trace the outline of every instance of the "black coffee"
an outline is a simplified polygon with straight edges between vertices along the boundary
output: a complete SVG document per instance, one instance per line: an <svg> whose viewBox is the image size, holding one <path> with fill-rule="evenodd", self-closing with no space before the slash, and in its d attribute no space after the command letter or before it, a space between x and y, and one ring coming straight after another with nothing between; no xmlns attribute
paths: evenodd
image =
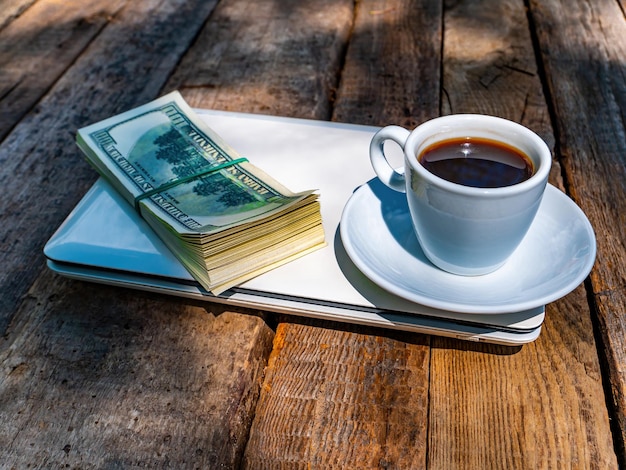
<svg viewBox="0 0 626 470"><path fill-rule="evenodd" d="M433 144L425 149L418 157L422 165L432 173L442 178L455 183L467 186L483 188L491 188L509 186L522 182L530 178L534 171L533 164L529 157L517 149L501 142L480 138L454 138Z"/></svg>

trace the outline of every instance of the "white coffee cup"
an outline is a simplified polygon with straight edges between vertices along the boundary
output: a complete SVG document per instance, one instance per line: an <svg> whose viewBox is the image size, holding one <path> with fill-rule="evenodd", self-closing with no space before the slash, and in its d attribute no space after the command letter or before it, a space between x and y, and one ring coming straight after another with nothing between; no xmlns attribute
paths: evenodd
<svg viewBox="0 0 626 470"><path fill-rule="evenodd" d="M502 266L519 245L534 220L546 186L551 166L551 152L543 140L536 134L522 125L500 118L482 115L459 114L440 117L423 123L411 132L399 126L387 126L375 134L370 145L371 163L379 179L391 189L406 193L414 229L421 247L428 259L439 268L458 275L480 275L492 272ZM529 179L513 185L493 188L471 187L449 181L433 174L424 167L418 158L425 149L438 142L467 137L497 141L518 149L532 161L533 173ZM384 153L384 143L389 139L402 147L404 156L404 172L399 172L390 165Z"/></svg>

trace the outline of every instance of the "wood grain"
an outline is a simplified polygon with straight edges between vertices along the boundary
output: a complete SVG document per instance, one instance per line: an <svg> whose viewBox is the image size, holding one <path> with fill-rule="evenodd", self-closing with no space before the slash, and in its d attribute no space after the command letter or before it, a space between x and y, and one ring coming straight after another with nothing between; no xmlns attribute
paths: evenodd
<svg viewBox="0 0 626 470"><path fill-rule="evenodd" d="M209 311L201 307L182 304L175 299L142 295L136 292L65 280L45 270L24 299L4 337L0 357L0 462L7 468L158 468L170 466L177 468L236 468L242 455L273 336L263 319L213 308Z"/></svg>
<svg viewBox="0 0 626 470"><path fill-rule="evenodd" d="M451 2L444 15L445 33L442 102L442 114L462 113L471 111L498 116L523 124L539 134L546 142L550 148L554 148L554 141L548 109L542 88L523 6L518 0L488 1L463 1Z"/></svg>
<svg viewBox="0 0 626 470"><path fill-rule="evenodd" d="M597 260L591 275L591 283L597 310L597 319L603 346L602 351L609 369L611 400L614 408L617 432L616 443L620 451L622 465L626 465L626 313L624 301L626 294L626 180L626 128L624 124L626 109L626 22L623 9L614 1L592 2L532 1L531 13L535 23L548 86L554 105L558 135L558 145L562 158L568 190L590 219L597 237Z"/></svg>
<svg viewBox="0 0 626 470"><path fill-rule="evenodd" d="M342 0L338 1L160 0L76 3L57 0L0 0L0 99L8 132L0 145L0 180L4 193L0 239L3 268L0 277L0 465L10 468L525 468L615 468L626 465L624 449L625 277L624 268L625 135L624 0L583 1L533 0ZM63 279L46 270L41 250L47 239L96 178L73 143L75 129L145 102L178 87L193 106L377 125L396 124L412 127L441 113L482 112L520 121L540 134L555 151L551 182L570 194L589 216L598 236L598 260L588 284L549 306L540 339L519 349L282 316L274 335L275 316ZM608 370L609 410L601 382ZM534 51L530 32L536 32Z"/></svg>
<svg viewBox="0 0 626 470"><path fill-rule="evenodd" d="M292 323L281 323L277 329L274 344L245 455L244 468L423 468L426 460L426 431L424 411L428 401L428 367L429 359L428 338L419 335L398 333L368 332L358 333L348 326L344 331L331 329L329 323L315 326Z"/></svg>
<svg viewBox="0 0 626 470"><path fill-rule="evenodd" d="M36 3L0 32L0 106L3 110L0 114L0 141L33 106L66 70L95 36L125 4L126 0L85 2L76 0L75 1L59 2L44 1Z"/></svg>
<svg viewBox="0 0 626 470"><path fill-rule="evenodd" d="M9 24L12 20L20 16L20 14L26 10L29 6L33 4L37 0L0 0L0 29L2 29L5 25Z"/></svg>
<svg viewBox="0 0 626 470"><path fill-rule="evenodd" d="M74 135L78 128L126 110L155 98L181 56L203 23L201 12L207 17L212 6L204 1L195 6L192 2L180 0L163 5L144 2L130 4L96 39L31 112L26 115L0 145L0 180L4 193L4 208L0 230L0 250L4 255L4 268L0 274L3 295L0 299L0 331L4 331L14 309L43 266L42 250L45 243L97 176L85 161L74 142Z"/></svg>
<svg viewBox="0 0 626 470"><path fill-rule="evenodd" d="M327 324L313 326L289 321L279 325L273 351L244 459L244 468L424 468L426 461L426 444L429 360L428 338L423 336L407 334L392 335L379 331L341 326L340 331ZM353 30L341 78L333 120L383 125L385 119L407 125L438 113L439 56L431 52L440 50L440 8L428 2L404 1L393 2L361 1L358 5ZM425 58L399 67L402 58L406 55L415 57L423 53Z"/></svg>
<svg viewBox="0 0 626 470"><path fill-rule="evenodd" d="M516 351L490 346L473 346L450 340L434 338L431 356L431 404L429 434L429 468L486 468L495 466L503 468L616 468L616 463L589 308L584 287L580 286L575 292L547 307L546 319L538 340ZM524 16L523 4L516 1L457 1L446 10L444 18L444 112L477 112L501 116L524 124L537 132L553 147L554 142L549 115L527 25L518 20ZM563 188L557 159L551 175L551 182Z"/></svg>
<svg viewBox="0 0 626 470"><path fill-rule="evenodd" d="M187 55L168 84L168 89L178 88L192 106L315 119L329 119L331 103L348 37L353 14L353 2L348 0L309 2L294 0L259 2L253 4L242 0L221 1L212 17L212 27L204 30L193 50Z"/></svg>
<svg viewBox="0 0 626 470"><path fill-rule="evenodd" d="M63 280L46 269L41 251L48 238L98 175L86 164L74 142L75 129L154 99L211 12L216 2L178 0L131 2L106 24L39 102L13 129L0 146L0 181L4 191L0 244L3 260L0 307L0 462L8 468L70 467L75 468L184 467L237 467L241 458L273 335L262 318L210 306L210 312L182 300L149 296L139 292ZM63 2L39 0L37 7L53 7Z"/></svg>
<svg viewBox="0 0 626 470"><path fill-rule="evenodd" d="M441 46L441 24L442 8L439 2L409 1L363 1L358 3L356 20L341 78L332 119L336 121L382 126L390 124L400 125L410 129L426 120L436 117L439 113L439 81Z"/></svg>
<svg viewBox="0 0 626 470"><path fill-rule="evenodd" d="M431 355L431 404L429 438L429 469L468 468L552 469L559 468L604 469L617 468L602 386L602 381L592 329L589 324L586 294L582 285L575 292L548 306L540 338L518 350L486 345L462 345L446 339L434 339Z"/></svg>

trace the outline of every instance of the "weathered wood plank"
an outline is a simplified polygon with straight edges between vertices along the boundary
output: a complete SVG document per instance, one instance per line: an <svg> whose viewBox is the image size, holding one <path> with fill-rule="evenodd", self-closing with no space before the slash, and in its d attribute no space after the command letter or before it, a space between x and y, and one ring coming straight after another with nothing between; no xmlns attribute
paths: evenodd
<svg viewBox="0 0 626 470"><path fill-rule="evenodd" d="M48 238L97 176L82 157L74 142L74 135L78 128L148 101L155 98L188 45L212 8L211 3L180 0L166 3L132 2L99 36L55 85L47 95L14 129L0 146L0 181L4 195L4 208L0 230L0 251L4 256L0 279L3 295L0 301L0 331L4 331L10 320L11 313L42 267L42 248Z"/></svg>
<svg viewBox="0 0 626 470"><path fill-rule="evenodd" d="M411 129L426 120L436 117L439 113L439 74L441 49L441 6L439 2L402 1L387 2L383 1L363 1L358 4L356 21L349 47L348 55L342 73L333 115L335 121L382 126L393 123Z"/></svg>
<svg viewBox="0 0 626 470"><path fill-rule="evenodd" d="M548 306L543 330L538 340L517 350L487 346L473 346L434 337L431 358L431 403L429 437L429 466L433 468L483 468L495 466L509 468L557 468L563 465L578 468L614 468L616 464L589 308L582 285L574 293ZM537 132L553 147L554 141L527 24L519 19L525 19L524 4L518 1L485 0L456 2L446 10L444 18L444 113L475 112L498 115L524 124ZM555 163L550 182L562 187L559 164Z"/></svg>
<svg viewBox="0 0 626 470"><path fill-rule="evenodd" d="M538 73L523 6L519 0L493 2L476 0L455 2L446 10L444 18L445 34L442 103L442 114L468 112L469 107L477 112L503 117L521 123L538 133L550 147L554 149L554 139L549 116ZM559 177L560 167L558 171L552 176Z"/></svg>
<svg viewBox="0 0 626 470"><path fill-rule="evenodd" d="M280 2L257 2L253 5L247 1L221 1L213 17L215 26L197 40L203 47L196 46L187 56L168 84L168 89L178 88L192 105L208 108L318 119L330 119L330 104L349 31L349 21L352 16L352 1L340 1L304 2L287 0Z"/></svg>
<svg viewBox="0 0 626 470"><path fill-rule="evenodd" d="M3 295L0 300L0 440L0 460L5 466L26 467L126 468L134 466L232 468L239 464L273 334L260 317L229 312L213 305L207 310L183 301L65 280L46 271L42 254L43 244L96 177L74 144L75 129L155 98L213 9L215 2L177 0L131 2L107 25L27 116L16 126L0 146L0 177L4 198L0 235L3 269L0 279Z"/></svg>
<svg viewBox="0 0 626 470"><path fill-rule="evenodd" d="M210 313L202 307L181 304L174 299L139 295L135 292L65 280L45 271L26 296L4 338L0 356L0 460L5 468L211 468L236 468L243 452L264 369L274 335L262 318L234 313L212 306Z"/></svg>
<svg viewBox="0 0 626 470"><path fill-rule="evenodd" d="M42 0L38 2L0 31L0 109L0 142L13 127L34 105L52 85L110 19L125 4L127 0L85 2L78 0L63 2Z"/></svg>
<svg viewBox="0 0 626 470"><path fill-rule="evenodd" d="M428 368L429 358L428 337L396 332L388 334L366 328L356 329L343 325L336 331L331 324L321 322L316 325L289 323L279 325L245 455L244 468L423 468L426 461L425 451L428 392Z"/></svg>
<svg viewBox="0 0 626 470"><path fill-rule="evenodd" d="M31 5L37 0L0 0L0 30L27 9Z"/></svg>
<svg viewBox="0 0 626 470"><path fill-rule="evenodd" d="M597 259L591 278L603 351L610 374L611 397L616 413L616 442L621 454L621 464L626 466L626 310L626 142L626 62L626 20L623 9L616 1L590 2L530 1L531 14L536 26L541 54L554 107L557 113L558 148L561 154L569 191L588 216L596 232L598 250Z"/></svg>
<svg viewBox="0 0 626 470"><path fill-rule="evenodd" d="M540 338L518 350L484 345L460 345L444 339L433 340L431 379L431 405L429 439L429 466L436 469L461 468L482 468L537 469L568 468L601 469L618 468L612 442L593 332L588 320L589 312L584 288L580 287L575 292L548 306L545 323Z"/></svg>
<svg viewBox="0 0 626 470"><path fill-rule="evenodd" d="M280 323L245 455L244 466L248 468L325 468L335 466L350 468L419 468L425 466L429 357L428 338L420 335L387 333L364 328L356 329L343 325L337 330L330 324L288 321ZM438 112L439 56L432 52L440 49L440 6L426 1L400 1L394 2L362 1L358 3L353 33L341 78L333 120L383 125L389 122L401 122L410 125L406 114L416 112L409 119L418 119L434 116ZM424 54L424 59L399 67L400 57ZM317 105L320 95L307 98ZM287 103L287 114L293 114L292 104ZM403 100L403 95L420 96ZM286 75L284 80L291 81L293 77Z"/></svg>

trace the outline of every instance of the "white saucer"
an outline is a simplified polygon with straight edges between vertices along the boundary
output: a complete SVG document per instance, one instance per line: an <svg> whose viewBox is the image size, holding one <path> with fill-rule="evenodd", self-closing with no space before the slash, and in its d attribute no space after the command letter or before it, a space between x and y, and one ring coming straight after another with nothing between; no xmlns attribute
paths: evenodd
<svg viewBox="0 0 626 470"><path fill-rule="evenodd" d="M415 303L455 312L492 314L516 312L541 306L565 296L579 285L589 273L595 260L596 246L593 230L585 215L571 199L553 186L548 185L536 219L519 247L503 267L491 274L472 277L454 275L443 271L431 264L424 255L413 231L405 195L389 189L375 178L355 191L344 208L340 226L341 239L347 253L354 263L367 277L386 290Z"/></svg>

